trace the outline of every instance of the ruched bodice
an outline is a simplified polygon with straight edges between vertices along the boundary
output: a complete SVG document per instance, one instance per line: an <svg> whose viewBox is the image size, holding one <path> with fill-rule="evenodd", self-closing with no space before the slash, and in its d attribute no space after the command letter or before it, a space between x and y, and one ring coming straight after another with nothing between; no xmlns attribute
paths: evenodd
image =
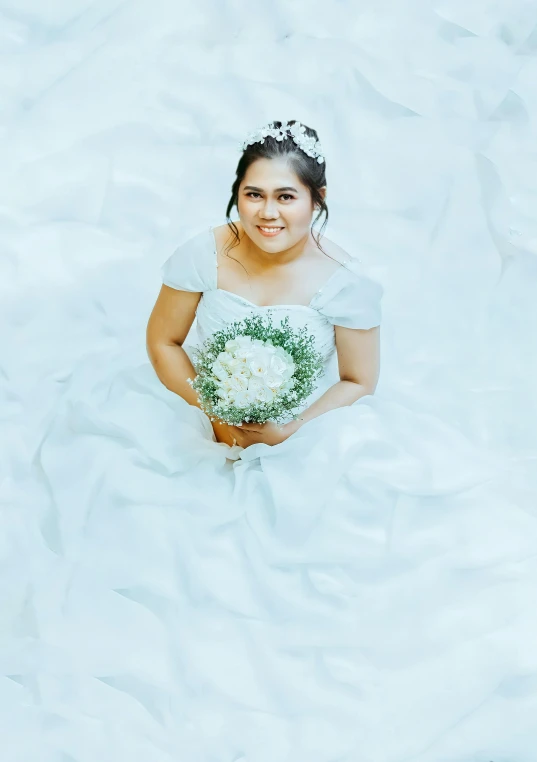
<svg viewBox="0 0 537 762"><path fill-rule="evenodd" d="M288 316L290 325L297 330L306 326L309 333L314 337L316 348L322 355L325 363L329 361L335 350L334 326L320 313L311 307L289 306L272 306L267 309L257 307L241 297L221 289L204 293L198 306L197 315L197 326L196 339L201 342L210 336L213 332L222 328L228 323L236 320L240 320L253 313L271 314L274 322L279 322Z"/></svg>

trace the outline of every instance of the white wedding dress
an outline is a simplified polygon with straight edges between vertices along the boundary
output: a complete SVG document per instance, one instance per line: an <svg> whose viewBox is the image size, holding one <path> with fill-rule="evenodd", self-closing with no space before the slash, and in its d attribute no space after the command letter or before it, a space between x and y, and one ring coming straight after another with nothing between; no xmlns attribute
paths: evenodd
<svg viewBox="0 0 537 762"><path fill-rule="evenodd" d="M208 416L165 388L148 362L130 371L101 366L57 410L41 446L41 462L57 513L41 528L68 569L44 582L37 599L40 645L27 654L39 678L35 687L46 710L48 749L71 749L68 755L34 757L59 762L108 762L124 755L131 762L489 762L488 749L497 748L496 762L516 762L494 738L506 739L506 703L535 684L529 639L517 636L516 618L528 603L512 595L510 552L535 553L536 520L509 503L496 482L502 466L447 423L376 393L317 417L277 447L260 444L243 449L216 442ZM352 259L339 268L307 305L278 305L270 309L276 319L288 315L293 326L307 325L325 359L326 374L308 404L338 379L333 325L364 329L379 324L382 288ZM218 287L214 238L211 227L188 240L162 266L163 281L174 288L204 292L185 348L187 352L227 322L267 309ZM53 719L58 706L69 709L70 723ZM35 718L34 739L41 739L44 725Z"/></svg>

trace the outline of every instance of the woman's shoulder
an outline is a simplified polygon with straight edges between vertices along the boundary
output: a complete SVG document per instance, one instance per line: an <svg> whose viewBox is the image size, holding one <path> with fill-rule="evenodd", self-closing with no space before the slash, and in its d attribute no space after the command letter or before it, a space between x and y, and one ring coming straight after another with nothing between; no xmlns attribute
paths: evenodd
<svg viewBox="0 0 537 762"><path fill-rule="evenodd" d="M324 237L320 242L323 248L335 263L334 270L339 271L343 277L341 282L345 282L346 277L351 282L356 282L361 278L368 279L373 282L374 280L367 262L354 251L350 251L351 247L346 248L339 244ZM380 287L380 283L376 284Z"/></svg>
<svg viewBox="0 0 537 762"><path fill-rule="evenodd" d="M244 232L240 223L236 221L231 222L239 235L235 235L233 228L230 224L225 223L210 227L213 239L214 250L218 265L222 263L224 255L229 250L230 245L237 250L240 246L240 241Z"/></svg>
<svg viewBox="0 0 537 762"><path fill-rule="evenodd" d="M342 264L351 257L342 246L325 236L319 238L319 243L323 251L329 258L334 260L340 264Z"/></svg>
<svg viewBox="0 0 537 762"><path fill-rule="evenodd" d="M198 232L187 236L185 240L174 249L172 253L160 268L163 283L175 289L198 292L203 292L216 288L216 251L212 225Z"/></svg>

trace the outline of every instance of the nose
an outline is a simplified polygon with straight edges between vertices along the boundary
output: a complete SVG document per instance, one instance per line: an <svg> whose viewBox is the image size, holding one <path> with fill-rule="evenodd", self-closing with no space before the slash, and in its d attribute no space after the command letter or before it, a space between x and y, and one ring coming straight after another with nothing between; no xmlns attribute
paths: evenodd
<svg viewBox="0 0 537 762"><path fill-rule="evenodd" d="M279 213L276 207L277 206L275 200L267 198L263 206L262 210L261 217L266 220L273 220L279 218Z"/></svg>

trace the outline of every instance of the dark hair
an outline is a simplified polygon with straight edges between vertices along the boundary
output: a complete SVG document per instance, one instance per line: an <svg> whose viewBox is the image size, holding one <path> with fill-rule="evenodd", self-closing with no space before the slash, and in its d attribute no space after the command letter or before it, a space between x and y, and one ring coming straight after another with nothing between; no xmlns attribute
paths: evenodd
<svg viewBox="0 0 537 762"><path fill-rule="evenodd" d="M249 166L259 158L266 158L271 159L283 156L289 157L289 162L302 183L309 188L313 204L318 204L320 208L319 213L313 222L312 227L324 212L325 218L318 235L315 239L319 249L325 253L319 243L322 232L327 224L328 216L328 209L323 196L319 193L319 189L326 185L325 162L318 163L316 159L307 155L289 136L280 141L271 136L266 136L263 143L259 142L247 145L238 163L236 171L236 178L232 186L232 194L226 210L226 216L227 222L235 237L235 242L231 248L238 244L240 240L239 231L230 218L230 214L233 207L238 205L238 195L239 187ZM319 140L317 132L304 124L305 134ZM279 121L273 121L271 127L279 129L283 123ZM288 125L294 125L297 120L289 120Z"/></svg>

